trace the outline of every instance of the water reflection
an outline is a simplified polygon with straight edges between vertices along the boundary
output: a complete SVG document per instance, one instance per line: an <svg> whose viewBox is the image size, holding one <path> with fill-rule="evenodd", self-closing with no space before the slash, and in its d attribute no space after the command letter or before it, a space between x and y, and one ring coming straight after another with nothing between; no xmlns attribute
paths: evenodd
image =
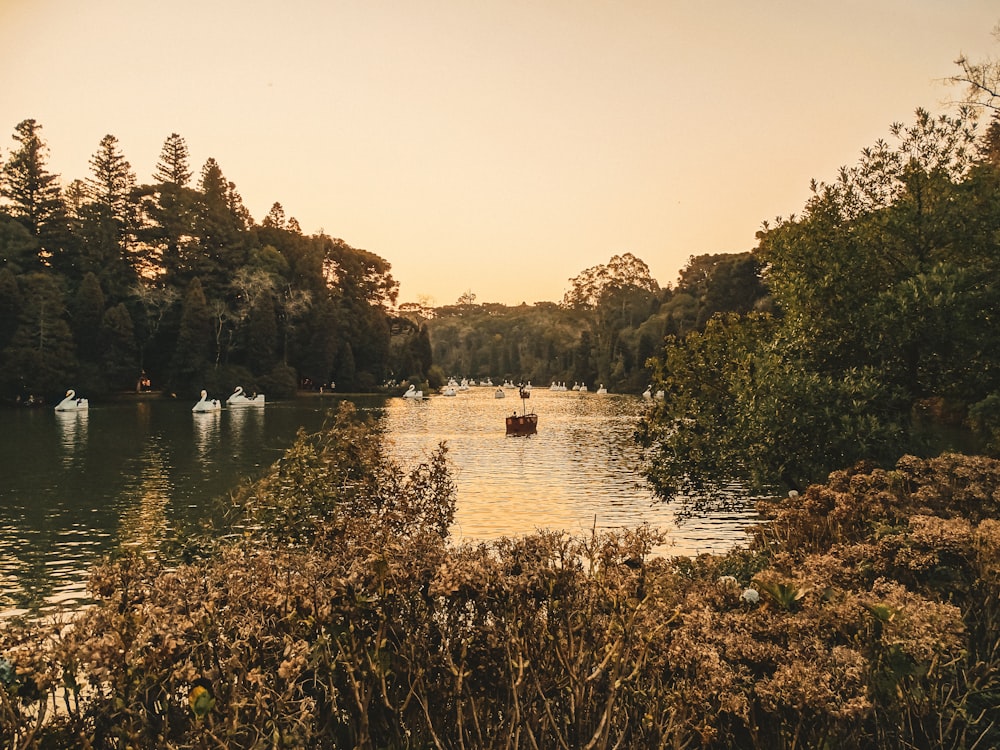
<svg viewBox="0 0 1000 750"><path fill-rule="evenodd" d="M263 425L265 412L267 407L256 407L238 407L225 409L226 418L230 433L229 437L234 446L239 447L245 442L245 433L258 433Z"/></svg>
<svg viewBox="0 0 1000 750"><path fill-rule="evenodd" d="M146 441L139 456L127 473L128 479L121 493L124 509L120 525L119 538L123 545L135 547L142 551L153 552L159 547L169 530L168 510L174 486L169 476L169 464L168 453L161 436L153 435Z"/></svg>
<svg viewBox="0 0 1000 750"><path fill-rule="evenodd" d="M317 431L339 399L330 397L269 403L265 406L192 415L189 403L168 400L130 401L92 406L88 413L22 409L0 412L0 461L4 462L0 491L0 616L29 607L83 598L89 566L120 542L152 550L168 535L212 512L215 499L263 473L294 440L297 430ZM391 454L405 469L425 460L442 440L449 446L448 458L458 490L454 541L481 541L548 528L581 534L648 523L668 531L672 542L659 551L669 555L722 550L745 539L742 530L753 514L741 503L680 516L694 504L657 502L637 468L642 455L631 437L645 404L639 397L534 391L529 405L541 416L537 434L525 438L505 435L504 418L514 406L511 399L495 400L492 388L474 388L455 397L435 397L421 402L373 397L352 399L361 410L373 416L388 439Z"/></svg>
<svg viewBox="0 0 1000 750"><path fill-rule="evenodd" d="M392 437L398 459L405 465L423 459L442 440L447 442L457 484L458 504L453 536L457 541L477 541L528 534L545 527L584 535L592 530L631 529L645 522L668 533L670 541L657 551L663 554L691 554L723 550L745 540L744 528L754 513L746 503L719 516L684 520L681 514L691 506L682 499L666 504L657 499L640 472L641 451L632 438L646 404L637 397L534 390L530 405L539 415L538 434L527 437L505 436L502 422L512 407L506 400L494 400L491 389L474 389L454 398L435 398L419 409L400 399L388 402L385 411L386 432Z"/></svg>
<svg viewBox="0 0 1000 750"><path fill-rule="evenodd" d="M194 432L194 442L198 456L201 460L206 460L219 443L222 414L220 410L210 412L193 412L192 417Z"/></svg>
<svg viewBox="0 0 1000 750"><path fill-rule="evenodd" d="M88 436L89 410L78 410L76 411L53 412L59 429L60 443L63 450L63 464L69 466L78 461L85 450Z"/></svg>

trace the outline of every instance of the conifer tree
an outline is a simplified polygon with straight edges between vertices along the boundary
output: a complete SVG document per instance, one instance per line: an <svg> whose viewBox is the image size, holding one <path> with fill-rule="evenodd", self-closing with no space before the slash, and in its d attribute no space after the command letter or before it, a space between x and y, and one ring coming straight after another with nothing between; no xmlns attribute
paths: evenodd
<svg viewBox="0 0 1000 750"><path fill-rule="evenodd" d="M172 185L176 188L186 188L193 174L189 165L189 154L185 139L176 133L172 133L164 142L154 175L154 179L159 183Z"/></svg>
<svg viewBox="0 0 1000 750"><path fill-rule="evenodd" d="M93 201L99 205L105 207L112 218L119 227L123 236L132 223L132 195L136 181L130 165L121 151L116 137L109 134L102 138L98 151L90 158L91 176L87 182Z"/></svg>
<svg viewBox="0 0 1000 750"><path fill-rule="evenodd" d="M198 382L206 377L213 365L215 336L213 324L213 315L199 279L195 277L190 284L183 302L180 325L171 366L170 384L176 391L195 392Z"/></svg>
<svg viewBox="0 0 1000 750"><path fill-rule="evenodd" d="M195 223L195 229L200 245L196 255L188 256L189 265L195 274L201 277L206 293L211 297L221 297L227 290L231 273L246 263L244 240L240 230L242 219L234 214L242 204L232 185L226 181L217 162L210 157L203 167Z"/></svg>
<svg viewBox="0 0 1000 750"><path fill-rule="evenodd" d="M120 151L117 138L107 134L101 141L98 150L90 160L91 174L86 183L91 200L85 207L83 223L85 266L99 275L113 302L124 299L138 276L137 270L142 264L141 259L130 254L129 247L137 216L134 198L135 177L128 162Z"/></svg>
<svg viewBox="0 0 1000 750"><path fill-rule="evenodd" d="M7 267L0 267L0 352L8 344L17 326L18 315L21 304L21 297L16 278L11 268Z"/></svg>
<svg viewBox="0 0 1000 750"><path fill-rule="evenodd" d="M75 375L77 366L71 330L65 319L65 303L58 278L51 274L37 272L21 276L18 284L21 292L17 326L7 346L0 354L0 388L9 393L18 393L26 390L39 395L54 395L66 389Z"/></svg>
<svg viewBox="0 0 1000 750"><path fill-rule="evenodd" d="M132 319L125 305L120 303L104 312L99 331L100 355L103 373L109 387L114 390L128 390L133 388L140 373L137 361L137 349Z"/></svg>
<svg viewBox="0 0 1000 750"><path fill-rule="evenodd" d="M102 319L104 315L105 299L97 276L89 271L84 277L70 305L70 322L76 344L78 358L82 360L97 363L99 356L99 337Z"/></svg>
<svg viewBox="0 0 1000 750"><path fill-rule="evenodd" d="M268 294L263 294L258 296L250 310L246 328L246 346L245 353L248 366L256 373L266 373L276 364L276 351L278 331L273 298Z"/></svg>
<svg viewBox="0 0 1000 750"><path fill-rule="evenodd" d="M33 119L26 119L17 125L12 139L19 145L11 153L2 170L3 181L0 185L0 194L7 200L9 213L16 218L36 237L40 235L44 226L62 208L57 176L48 172L46 168L48 149L39 132L42 126Z"/></svg>

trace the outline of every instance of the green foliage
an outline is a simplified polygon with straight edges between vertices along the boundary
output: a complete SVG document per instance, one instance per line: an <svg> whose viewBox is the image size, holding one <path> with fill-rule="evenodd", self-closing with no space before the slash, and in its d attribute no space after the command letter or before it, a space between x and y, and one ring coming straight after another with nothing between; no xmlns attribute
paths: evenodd
<svg viewBox="0 0 1000 750"><path fill-rule="evenodd" d="M76 370L75 350L71 332L65 318L65 298L57 279L40 271L21 276L18 283L20 302L17 313L17 326L7 345L0 354L0 386L5 392L22 395L30 394L52 396L63 392L69 376Z"/></svg>
<svg viewBox="0 0 1000 750"><path fill-rule="evenodd" d="M927 403L950 403L964 410L1000 388L1000 341L993 321L1000 307L995 281L1000 257L1000 203L996 198L1000 175L992 164L971 165L974 124L964 111L954 118L919 112L912 127L894 126L895 146L881 141L866 151L857 167L842 170L837 182L818 185L803 214L765 227L754 255L765 271L774 315L710 319L703 332L670 339L653 375L668 396L641 430L652 451L651 477L663 494L671 494L713 472L762 486L779 483L796 488L861 459L890 464L904 452L917 450L922 436L912 416ZM711 264L694 260L682 279L682 289L696 291Z"/></svg>
<svg viewBox="0 0 1000 750"><path fill-rule="evenodd" d="M197 390L211 368L217 362L215 345L216 339L212 315L199 280L195 278L191 283L185 295L176 349L172 363L171 382L174 389L186 392Z"/></svg>
<svg viewBox="0 0 1000 750"><path fill-rule="evenodd" d="M35 119L26 119L16 126L13 138L17 146L12 150L3 166L0 184L0 195L7 200L9 214L19 220L32 236L43 239L52 234L53 225L61 221L63 214L57 176L47 171L48 148L40 134L42 126ZM48 247L50 251L56 248Z"/></svg>
<svg viewBox="0 0 1000 750"><path fill-rule="evenodd" d="M19 364L3 362L6 375L0 378L0 398L12 401L24 391L42 392L56 382L61 393L68 385L85 386L92 395L121 389L126 371L145 374L156 387L196 391L210 380L225 383L228 367L251 374L240 381L269 382L273 396L293 394L301 376L319 384L331 382L338 371L349 371L355 388L377 389L390 374L387 306L394 302L398 286L383 258L324 235L304 237L294 218L269 218L255 227L233 183L227 181L215 159L206 160L195 188L184 138L174 133L165 141L154 175L155 184L138 185L115 135L105 135L91 160L88 181L74 180L63 193L46 167L47 151L38 122L26 119L14 131L16 145L0 174L0 191L6 213L0 215L0 258L6 291L29 286L32 272L48 276L70 303L53 332L68 322L76 339L79 362L71 356L58 360L30 355L24 342L11 352ZM133 324L134 347L119 336L114 353L100 353L97 340L103 318L124 303ZM24 320L18 293L4 294L0 346L8 347L20 327L22 340L39 331ZM204 297L195 334L180 301L197 277ZM429 342L424 338L417 356L427 362ZM340 363L336 357L349 351L354 362ZM111 318L124 325L120 309Z"/></svg>
<svg viewBox="0 0 1000 750"><path fill-rule="evenodd" d="M38 253L39 249L37 240L33 238L27 228L20 222L0 214L0 270L5 270L15 274L35 269L39 264Z"/></svg>
<svg viewBox="0 0 1000 750"><path fill-rule="evenodd" d="M120 391L132 388L141 375L137 368L136 345L131 317L126 306L121 303L105 311L99 330L99 340L102 368L106 381L112 389Z"/></svg>
<svg viewBox="0 0 1000 750"><path fill-rule="evenodd" d="M105 310L105 299L97 275L87 272L78 288L70 306L70 319L78 356L83 360L96 362L100 353L99 338L102 320Z"/></svg>

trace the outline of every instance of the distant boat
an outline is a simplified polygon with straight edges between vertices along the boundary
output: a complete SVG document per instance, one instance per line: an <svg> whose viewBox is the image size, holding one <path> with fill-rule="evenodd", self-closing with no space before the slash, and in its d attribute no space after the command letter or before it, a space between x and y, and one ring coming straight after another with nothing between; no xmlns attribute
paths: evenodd
<svg viewBox="0 0 1000 750"><path fill-rule="evenodd" d="M411 384L403 395L402 397L405 399L423 400L423 390L415 390L415 385Z"/></svg>
<svg viewBox="0 0 1000 750"><path fill-rule="evenodd" d="M494 398L499 399L505 398L505 394L502 387L498 387L494 393Z"/></svg>
<svg viewBox="0 0 1000 750"><path fill-rule="evenodd" d="M201 398L192 408L192 412L197 413L203 413L221 410L222 406L220 401L217 399L207 399L207 390L201 390Z"/></svg>
<svg viewBox="0 0 1000 750"><path fill-rule="evenodd" d="M226 402L228 406L262 406L266 403L264 394L256 394L250 397L246 396L242 386L237 386L234 392L228 398Z"/></svg>
<svg viewBox="0 0 1000 750"><path fill-rule="evenodd" d="M65 398L55 406L55 411L77 411L89 409L89 401L85 398L77 398L75 390L71 389L67 390Z"/></svg>
<svg viewBox="0 0 1000 750"><path fill-rule="evenodd" d="M537 433L538 415L534 413L523 413L519 415L516 413L506 417L506 434L511 435L529 435Z"/></svg>
<svg viewBox="0 0 1000 750"><path fill-rule="evenodd" d="M529 435L537 433L538 415L533 412L529 413L526 409L525 400L531 395L525 388L521 388L519 394L522 399L522 413L519 415L516 410L509 416L505 419L507 435Z"/></svg>
<svg viewBox="0 0 1000 750"><path fill-rule="evenodd" d="M604 395L608 393L608 392L604 385L600 383L600 385L596 392L599 395Z"/></svg>

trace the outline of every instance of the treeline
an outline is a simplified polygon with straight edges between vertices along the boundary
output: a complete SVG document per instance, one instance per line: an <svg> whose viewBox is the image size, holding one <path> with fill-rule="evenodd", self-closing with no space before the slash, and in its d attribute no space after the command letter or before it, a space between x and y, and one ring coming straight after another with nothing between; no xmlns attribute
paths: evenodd
<svg viewBox="0 0 1000 750"><path fill-rule="evenodd" d="M204 387L221 394L237 383L282 397L301 385L335 383L341 390L372 389L392 376L389 308L395 301L398 287L384 258L323 234L307 236L278 203L256 224L216 160L208 158L195 179L185 140L175 133L166 138L151 182L139 184L114 135L104 136L90 161L91 175L64 184L47 169L48 151L39 123L29 118L15 126L14 145L0 162L0 395L6 401L59 394L69 386L90 396L145 387L189 395Z"/></svg>
<svg viewBox="0 0 1000 750"><path fill-rule="evenodd" d="M661 351L665 335L682 336L701 329L718 312L745 312L769 307L768 292L761 278L758 260L749 253L692 256L680 275L677 286L662 286L651 276L647 264L630 253L612 257L609 262L585 270L571 280L571 286L561 303L547 302L512 307L498 304L475 304L475 296L468 293L455 305L426 310L414 305L401 305L401 314L409 316L415 327L428 332L434 366L430 372L429 385L436 388L445 377L502 378L547 385L552 381L593 385L604 383L611 391L640 392L651 382L647 361Z"/></svg>
<svg viewBox="0 0 1000 750"><path fill-rule="evenodd" d="M753 254L769 292L772 310L712 317L702 331L670 335L655 368L655 383L667 396L645 424L645 440L653 450L650 472L661 494L672 494L702 477L730 477L759 485L781 483L794 488L821 479L830 471L866 458L888 465L906 452L930 455L942 424L974 428L987 451L1000 451L1000 182L1000 119L995 117L981 137L973 111L966 109L936 118L919 109L912 126L894 125L891 138L864 150L857 166L842 169L834 183L817 183L802 213L764 226Z"/></svg>
<svg viewBox="0 0 1000 750"><path fill-rule="evenodd" d="M439 386L450 376L510 378L517 381L603 383L613 390L641 390L651 381L645 362L659 351L664 337L701 329L715 311L749 311L766 304L767 293L751 254L692 256L676 287L658 285L643 261L627 253L577 275L563 301L515 307L476 303L470 293L454 305L429 310L410 303L394 310L398 287L384 258L323 234L307 236L278 202L258 224L215 159L208 158L195 179L185 139L174 133L165 140L151 182L139 184L114 135L104 136L90 161L91 175L65 184L47 169L48 151L38 121L27 119L15 126L13 147L0 160L0 400L11 402L57 397L69 386L92 397L140 388L192 395L202 388L222 394L237 384L281 397L301 388L335 384L340 391L372 390L407 381Z"/></svg>

